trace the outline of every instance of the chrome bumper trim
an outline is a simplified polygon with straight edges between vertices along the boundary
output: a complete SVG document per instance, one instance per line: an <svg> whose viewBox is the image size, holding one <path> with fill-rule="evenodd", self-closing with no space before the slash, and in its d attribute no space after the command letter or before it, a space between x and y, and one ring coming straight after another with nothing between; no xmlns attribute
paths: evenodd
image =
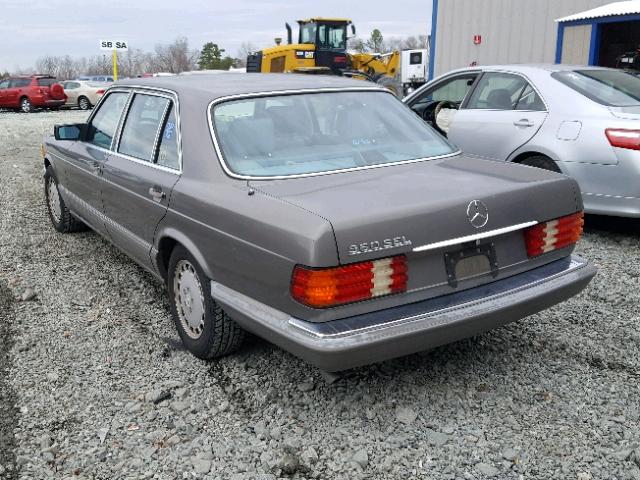
<svg viewBox="0 0 640 480"><path fill-rule="evenodd" d="M388 309L345 319L319 323L313 323L291 317L287 322L290 326L316 339L328 339L341 338L404 325L433 318L432 327L446 324L446 314L454 311L463 309L474 304L483 304L542 284L563 276L588 265L587 261L579 257L572 256L517 275L466 290L403 306ZM394 318L401 310L415 310L415 313Z"/></svg>

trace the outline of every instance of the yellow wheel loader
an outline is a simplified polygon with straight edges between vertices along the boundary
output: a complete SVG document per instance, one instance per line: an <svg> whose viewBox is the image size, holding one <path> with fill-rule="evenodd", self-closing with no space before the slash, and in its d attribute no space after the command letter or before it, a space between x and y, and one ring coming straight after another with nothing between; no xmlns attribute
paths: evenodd
<svg viewBox="0 0 640 480"><path fill-rule="evenodd" d="M250 54L247 59L247 72L333 74L368 80L384 85L399 96L403 93L400 83L396 80L400 65L401 56L399 50L386 54L354 53L347 52L347 28L351 27L351 32L355 36L355 28L351 20L338 18L317 18L299 20L299 34L297 43L293 43L291 26L286 23L288 43L283 45L281 38L276 38L276 46Z"/></svg>

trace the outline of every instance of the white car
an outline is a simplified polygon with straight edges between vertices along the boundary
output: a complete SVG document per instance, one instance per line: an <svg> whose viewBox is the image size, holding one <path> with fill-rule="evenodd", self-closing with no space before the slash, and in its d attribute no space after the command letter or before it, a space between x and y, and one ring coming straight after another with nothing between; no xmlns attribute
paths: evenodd
<svg viewBox="0 0 640 480"><path fill-rule="evenodd" d="M87 110L96 105L110 84L101 82L94 82L78 80L62 81L62 85L67 96L66 107L77 107L83 110Z"/></svg>
<svg viewBox="0 0 640 480"><path fill-rule="evenodd" d="M433 80L402 100L469 156L524 164L564 173L579 181L586 213L640 218L640 78L620 70L592 67L557 65L505 65L474 67L454 71Z"/></svg>

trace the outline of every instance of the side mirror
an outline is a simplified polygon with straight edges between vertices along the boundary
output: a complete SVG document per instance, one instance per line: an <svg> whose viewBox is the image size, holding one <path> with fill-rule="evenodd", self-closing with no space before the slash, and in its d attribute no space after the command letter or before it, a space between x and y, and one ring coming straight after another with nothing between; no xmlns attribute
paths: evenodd
<svg viewBox="0 0 640 480"><path fill-rule="evenodd" d="M351 31L353 36L357 35L356 34L356 29L354 24L351 24Z"/></svg>
<svg viewBox="0 0 640 480"><path fill-rule="evenodd" d="M71 124L67 125L54 125L54 136L56 140L61 140L74 141L81 140L83 136L86 129L86 124Z"/></svg>

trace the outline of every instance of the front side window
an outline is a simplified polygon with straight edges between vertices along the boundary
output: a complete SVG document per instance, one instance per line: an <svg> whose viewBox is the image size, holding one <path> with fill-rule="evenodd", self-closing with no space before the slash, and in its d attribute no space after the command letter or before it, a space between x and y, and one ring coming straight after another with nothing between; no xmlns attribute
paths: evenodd
<svg viewBox="0 0 640 480"><path fill-rule="evenodd" d="M322 24L318 30L318 46L322 48L333 49L339 49L341 50L346 48L346 26L342 25L330 25Z"/></svg>
<svg viewBox="0 0 640 480"><path fill-rule="evenodd" d="M328 92L254 98L225 102L212 107L213 127L227 167L236 174L263 178L325 172L418 160L454 153L456 149L390 94L382 92L348 92Z"/></svg>
<svg viewBox="0 0 640 480"><path fill-rule="evenodd" d="M589 70L563 71L552 73L552 77L592 100L603 105L617 107L640 106L640 77L622 71L593 69Z"/></svg>
<svg viewBox="0 0 640 480"><path fill-rule="evenodd" d="M118 126L120 119L128 98L129 94L124 92L115 92L108 95L102 103L89 124L86 141L100 147L109 149Z"/></svg>
<svg viewBox="0 0 640 480"><path fill-rule="evenodd" d="M299 43L304 44L315 44L316 40L316 36L317 24L315 23L308 23L300 26L300 39Z"/></svg>
<svg viewBox="0 0 640 480"><path fill-rule="evenodd" d="M447 80L427 90L413 105L438 101L462 102L473 84L477 75L464 75L466 76L457 77L453 79Z"/></svg>
<svg viewBox="0 0 640 480"><path fill-rule="evenodd" d="M152 162L154 159L154 150L156 138L158 134L161 123L164 119L170 100L164 97L137 93L134 97L128 112L121 135L119 145L118 152L141 160Z"/></svg>
<svg viewBox="0 0 640 480"><path fill-rule="evenodd" d="M526 80L519 75L504 73L490 72L492 73L485 73L480 79L465 108L469 109L512 110L516 109L522 97L528 87L530 92L526 99L523 99L523 106L530 102L534 105L541 103L539 99L535 99L537 96Z"/></svg>
<svg viewBox="0 0 640 480"><path fill-rule="evenodd" d="M159 141L159 147L157 159L157 164L178 170L180 167L179 163L178 144L178 135L174 104L172 104L166 117Z"/></svg>

